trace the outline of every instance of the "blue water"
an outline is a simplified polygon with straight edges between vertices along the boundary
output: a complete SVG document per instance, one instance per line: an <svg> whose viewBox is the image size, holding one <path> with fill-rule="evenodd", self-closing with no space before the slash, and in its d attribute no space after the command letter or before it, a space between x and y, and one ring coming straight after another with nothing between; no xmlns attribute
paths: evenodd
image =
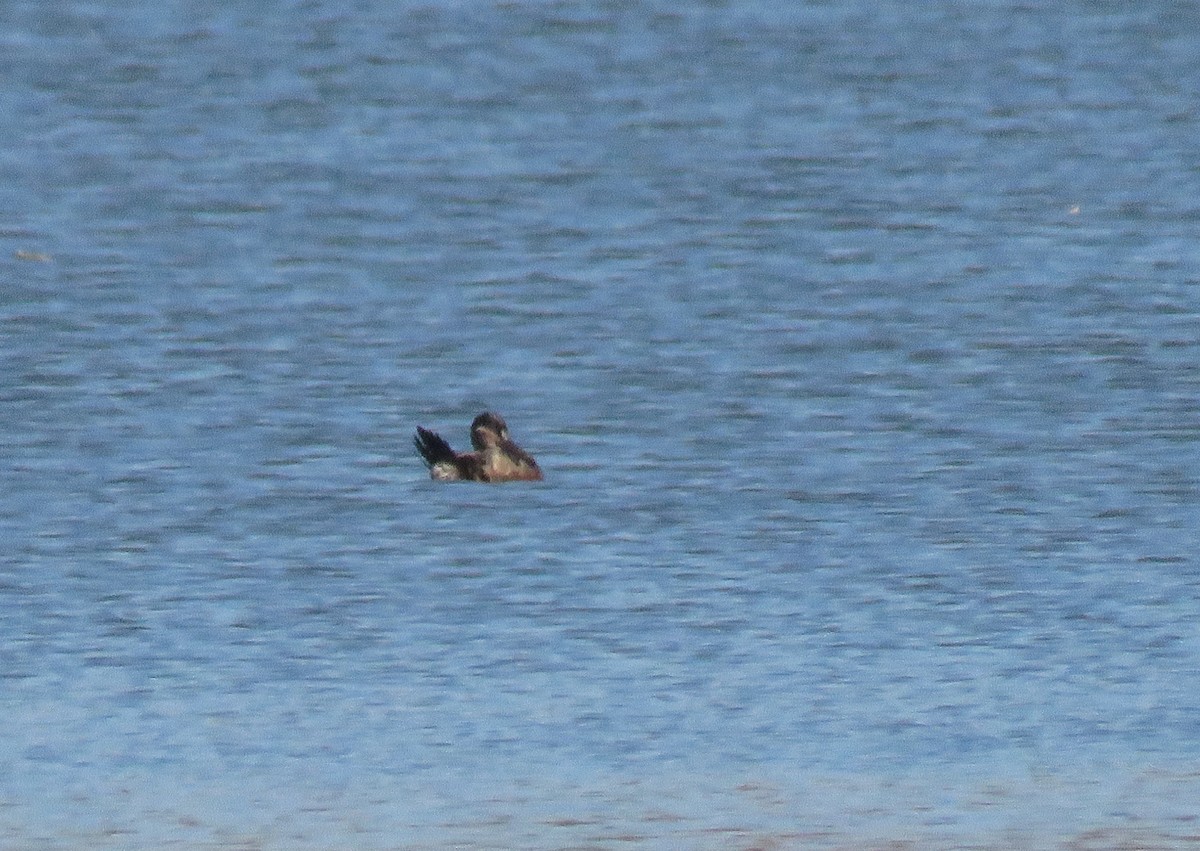
<svg viewBox="0 0 1200 851"><path fill-rule="evenodd" d="M1194 847L1200 827L1200 166L1200 13L1179 2L727 2L119 3L12 1L0 9L0 448L0 849L601 849ZM410 447L418 423L465 447L470 418L490 406L546 470L545 484L492 487L432 483Z"/></svg>

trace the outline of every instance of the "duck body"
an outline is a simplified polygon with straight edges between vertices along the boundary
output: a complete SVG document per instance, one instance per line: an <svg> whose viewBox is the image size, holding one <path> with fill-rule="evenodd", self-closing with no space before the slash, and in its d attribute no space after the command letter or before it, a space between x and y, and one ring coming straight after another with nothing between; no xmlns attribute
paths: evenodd
<svg viewBox="0 0 1200 851"><path fill-rule="evenodd" d="M535 459L518 446L509 436L507 425L500 415L490 411L482 413L473 420L471 427L472 452L458 453L437 433L418 426L413 440L418 453L425 463L432 479L440 481L470 481L492 483L512 481L540 481L544 477Z"/></svg>

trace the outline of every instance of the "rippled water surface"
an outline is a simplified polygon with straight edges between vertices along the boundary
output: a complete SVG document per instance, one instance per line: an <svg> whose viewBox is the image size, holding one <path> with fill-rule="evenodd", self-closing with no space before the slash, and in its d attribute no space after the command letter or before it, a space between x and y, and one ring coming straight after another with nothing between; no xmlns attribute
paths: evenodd
<svg viewBox="0 0 1200 851"><path fill-rule="evenodd" d="M1200 443L1200 14L1174 2L532 2L17 2L0 7L0 447L0 848L527 849L1186 848L1200 844ZM418 423L465 447L470 418L492 407L547 471L542 485L443 485L429 481L410 444Z"/></svg>

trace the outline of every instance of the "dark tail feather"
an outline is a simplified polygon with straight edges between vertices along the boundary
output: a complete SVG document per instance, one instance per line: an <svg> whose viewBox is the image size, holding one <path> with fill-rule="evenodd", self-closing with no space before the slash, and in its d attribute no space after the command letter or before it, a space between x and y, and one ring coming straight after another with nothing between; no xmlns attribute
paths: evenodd
<svg viewBox="0 0 1200 851"><path fill-rule="evenodd" d="M431 467L435 464L441 462L452 462L456 456L454 452L447 442L437 434L418 426L414 442L417 450L423 459L426 465Z"/></svg>

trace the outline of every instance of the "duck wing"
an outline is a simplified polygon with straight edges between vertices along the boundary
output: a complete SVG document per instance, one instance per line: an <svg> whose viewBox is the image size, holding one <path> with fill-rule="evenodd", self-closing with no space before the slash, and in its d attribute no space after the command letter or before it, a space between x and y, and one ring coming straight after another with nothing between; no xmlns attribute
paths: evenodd
<svg viewBox="0 0 1200 851"><path fill-rule="evenodd" d="M453 464L457 456L448 443L436 433L418 426L414 438L414 443L418 453L428 467L432 467L436 464L441 463Z"/></svg>

